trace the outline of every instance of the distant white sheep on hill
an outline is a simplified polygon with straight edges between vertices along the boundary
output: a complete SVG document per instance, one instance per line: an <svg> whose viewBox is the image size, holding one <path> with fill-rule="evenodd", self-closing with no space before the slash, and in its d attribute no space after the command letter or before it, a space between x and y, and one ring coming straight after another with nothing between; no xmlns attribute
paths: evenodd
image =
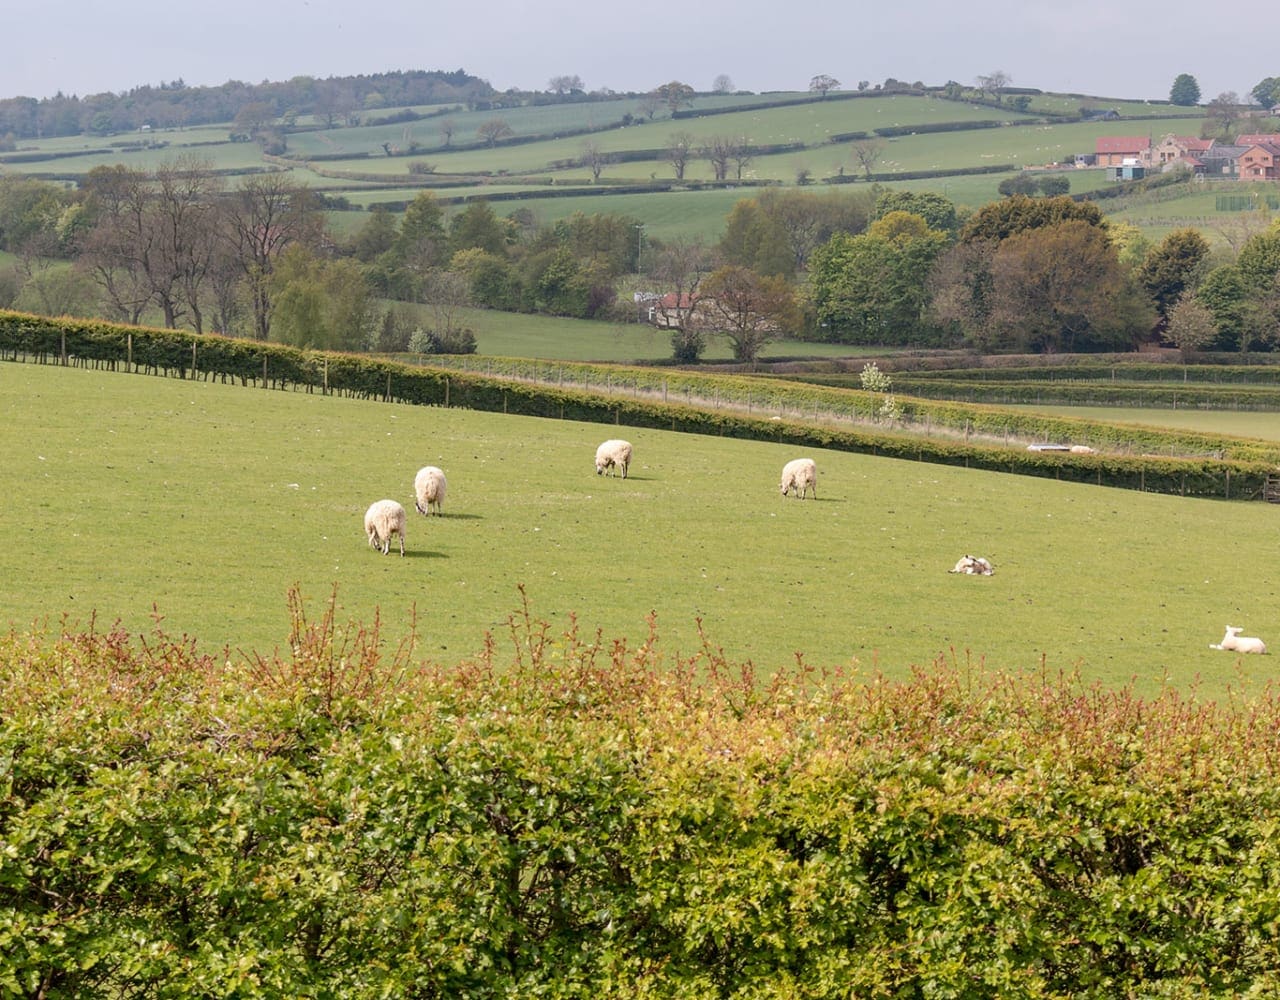
<svg viewBox="0 0 1280 1000"><path fill-rule="evenodd" d="M1210 648L1214 649L1234 651L1244 653L1264 654L1267 652L1265 643L1259 638L1241 636L1242 628L1227 625L1225 629L1225 636L1219 644L1210 644Z"/></svg>
<svg viewBox="0 0 1280 1000"><path fill-rule="evenodd" d="M792 460L785 464L782 471L780 483L780 491L783 496L787 496L794 488L799 499L805 499L809 490L812 488L814 499L817 499L816 490L816 464L812 459L802 458Z"/></svg>
<svg viewBox="0 0 1280 1000"><path fill-rule="evenodd" d="M618 439L611 439L601 443L597 449L595 459L596 474L601 475L607 470L613 468L615 476L620 472L622 478L627 478L629 465L633 449L631 443Z"/></svg>
<svg viewBox="0 0 1280 1000"><path fill-rule="evenodd" d="M442 514L442 505L446 494L447 486L446 477L442 470L434 466L426 466L419 470L415 477L414 486L416 508L422 515Z"/></svg>
<svg viewBox="0 0 1280 1000"><path fill-rule="evenodd" d="M399 503L390 499L383 499L372 504L365 513L364 525L370 546L380 550L384 555L389 553L390 540L393 535L399 535L400 553L404 557L405 547L405 533L407 517L404 507Z"/></svg>

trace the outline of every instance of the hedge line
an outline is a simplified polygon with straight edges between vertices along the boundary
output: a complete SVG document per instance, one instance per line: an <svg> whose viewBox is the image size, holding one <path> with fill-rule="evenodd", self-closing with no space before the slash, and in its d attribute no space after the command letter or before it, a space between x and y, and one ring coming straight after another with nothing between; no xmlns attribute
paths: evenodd
<svg viewBox="0 0 1280 1000"><path fill-rule="evenodd" d="M958 998L1264 997L1280 992L1279 703L1273 694L1224 706L1085 687L1068 675L992 676L941 661L903 681L795 666L765 677L708 649L688 660L664 662L656 630L638 645L553 631L525 610L511 618L511 652L449 667L414 662L405 650L386 652L375 630L334 627L331 612L311 621L293 594L294 629L284 655L199 656L188 641L109 633L0 635L0 995L11 997L509 997L719 1000Z"/></svg>
<svg viewBox="0 0 1280 1000"><path fill-rule="evenodd" d="M992 404L1057 403L1067 404L1178 408L1197 407L1244 410L1280 410L1280 386L1172 385L1139 385L1105 382L969 381L897 377L893 384L898 391L925 398L959 400Z"/></svg>
<svg viewBox="0 0 1280 1000"><path fill-rule="evenodd" d="M1270 364L1215 364L1141 363L1137 362L1105 363L1075 362L1069 364L953 369L913 370L902 375L917 381L931 379L984 382L997 381L1078 381L1122 383L1130 382L1183 383L1210 383L1280 385L1280 356L1275 356Z"/></svg>
<svg viewBox="0 0 1280 1000"><path fill-rule="evenodd" d="M917 432L874 426L882 400L877 394L746 377L712 376L644 369L496 359L436 358L430 367L359 356L301 350L263 342L0 312L0 352L46 361L83 363L176 376L239 381L243 385L298 389L421 405L436 405L770 441L1184 495L1241 499L1258 497L1276 462L1275 449L1262 443L1207 435L1153 431L918 399L900 399L903 421ZM1028 452L1023 441L1008 445L1010 435L1085 443L1107 451L1180 449L1200 452L1196 458ZM857 428L839 427L839 420L860 422ZM987 443L1004 435L1006 446ZM485 372L464 370L479 363Z"/></svg>

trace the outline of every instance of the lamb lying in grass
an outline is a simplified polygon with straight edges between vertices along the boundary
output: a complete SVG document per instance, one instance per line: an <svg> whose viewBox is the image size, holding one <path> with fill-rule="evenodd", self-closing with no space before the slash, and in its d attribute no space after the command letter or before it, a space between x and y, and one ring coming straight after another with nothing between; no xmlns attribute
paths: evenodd
<svg viewBox="0 0 1280 1000"><path fill-rule="evenodd" d="M1244 653L1264 654L1267 652L1265 643L1259 638L1241 636L1242 628L1228 625L1225 629L1225 636L1219 644L1208 644L1213 649L1233 651Z"/></svg>
<svg viewBox="0 0 1280 1000"><path fill-rule="evenodd" d="M971 575L991 575L995 572L991 562L983 557L975 557L966 554L958 561L953 569L947 572Z"/></svg>

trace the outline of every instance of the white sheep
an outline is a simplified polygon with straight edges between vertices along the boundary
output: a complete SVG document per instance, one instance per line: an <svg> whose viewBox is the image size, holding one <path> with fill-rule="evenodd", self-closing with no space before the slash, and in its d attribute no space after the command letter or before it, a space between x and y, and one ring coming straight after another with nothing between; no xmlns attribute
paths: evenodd
<svg viewBox="0 0 1280 1000"><path fill-rule="evenodd" d="M1242 628L1226 625L1224 639L1218 644L1209 644L1209 648L1244 653L1264 654L1267 652L1265 643L1259 638L1241 636Z"/></svg>
<svg viewBox="0 0 1280 1000"><path fill-rule="evenodd" d="M595 459L596 474L601 475L608 469L613 468L616 475L619 470L623 479L627 478L629 465L632 455L632 445L628 441L617 439L611 439L603 442L597 449Z"/></svg>
<svg viewBox="0 0 1280 1000"><path fill-rule="evenodd" d="M439 467L427 466L419 470L414 480L415 503L417 511L425 516L433 513L442 515L442 505L446 494L447 484L445 474Z"/></svg>
<svg viewBox="0 0 1280 1000"><path fill-rule="evenodd" d="M971 575L991 575L995 572L989 560L984 557L975 557L966 554L958 561L953 569L947 572Z"/></svg>
<svg viewBox="0 0 1280 1000"><path fill-rule="evenodd" d="M394 535L399 535L400 553L404 557L407 516L404 507L399 503L390 499L384 499L371 504L365 515L364 524L370 547L380 548L384 555L389 553L390 538Z"/></svg>
<svg viewBox="0 0 1280 1000"><path fill-rule="evenodd" d="M812 459L801 458L788 461L783 468L780 483L780 491L783 496L787 496L790 490L795 489L797 498L804 499L811 488L814 498L817 499L816 488L816 464Z"/></svg>
<svg viewBox="0 0 1280 1000"><path fill-rule="evenodd" d="M1096 454L1096 449L1086 445L1071 445L1069 451L1074 454Z"/></svg>

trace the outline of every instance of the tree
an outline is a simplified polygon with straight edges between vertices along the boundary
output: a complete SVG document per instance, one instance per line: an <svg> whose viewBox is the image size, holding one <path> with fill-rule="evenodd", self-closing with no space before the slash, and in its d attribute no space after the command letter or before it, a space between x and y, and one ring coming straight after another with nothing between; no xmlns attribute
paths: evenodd
<svg viewBox="0 0 1280 1000"><path fill-rule="evenodd" d="M872 219L879 219L894 211L908 212L922 217L930 229L954 235L958 227L956 207L950 200L934 192L896 190L883 192L876 199L872 213Z"/></svg>
<svg viewBox="0 0 1280 1000"><path fill-rule="evenodd" d="M671 331L673 358L680 363L693 363L699 359L706 345L704 332L696 321L701 283L712 268L712 255L706 246L695 240L675 239L663 245L654 256L649 276L661 294L653 303L661 326Z"/></svg>
<svg viewBox="0 0 1280 1000"><path fill-rule="evenodd" d="M665 104L669 112L673 117L680 108L691 104L696 92L692 87L682 82L674 80L655 88L654 95L661 104Z"/></svg>
<svg viewBox="0 0 1280 1000"><path fill-rule="evenodd" d="M551 78L548 85L549 90L556 95L563 96L576 92L581 93L585 91L584 83L579 75L560 75Z"/></svg>
<svg viewBox="0 0 1280 1000"><path fill-rule="evenodd" d="M1004 197L1011 197L1017 195L1028 197L1032 197L1038 189L1038 180L1026 172L1022 172L998 182L997 192Z"/></svg>
<svg viewBox="0 0 1280 1000"><path fill-rule="evenodd" d="M671 134L668 138L666 149L667 158L671 163L675 172L675 179L682 182L689 160L693 157L694 145L694 136L687 131L680 131Z"/></svg>
<svg viewBox="0 0 1280 1000"><path fill-rule="evenodd" d="M292 245L281 254L268 281L273 301L273 331L277 341L298 347L326 350L359 350L368 342L376 326L372 298L358 266L349 260L324 260L303 245Z"/></svg>
<svg viewBox="0 0 1280 1000"><path fill-rule="evenodd" d="M460 319L465 308L471 304L469 278L461 272L438 270L429 273L424 280L422 291L422 301L429 307L432 319L431 332L435 338L437 353L472 353L469 351L440 350L440 346L449 347L462 343L466 329Z"/></svg>
<svg viewBox="0 0 1280 1000"><path fill-rule="evenodd" d="M813 93L818 93L821 97L825 98L829 91L840 88L840 81L828 74L818 74L810 79L808 90Z"/></svg>
<svg viewBox="0 0 1280 1000"><path fill-rule="evenodd" d="M724 136L713 136L705 141L700 150L700 154L707 159L712 168L715 180L722 181L727 178L728 166L730 160L733 156L735 148L734 140Z"/></svg>
<svg viewBox="0 0 1280 1000"><path fill-rule="evenodd" d="M487 200L481 199L470 203L454 217L450 225L449 242L452 253L471 248L478 248L497 255L505 253L507 241L507 228L497 216Z"/></svg>
<svg viewBox="0 0 1280 1000"><path fill-rule="evenodd" d="M481 123L476 130L476 134L490 147L494 147L499 140L515 135L508 123L502 118L492 118Z"/></svg>
<svg viewBox="0 0 1280 1000"><path fill-rule="evenodd" d="M931 338L925 326L926 278L950 240L945 233L929 229L923 217L896 210L873 222L864 235L837 234L813 253L809 285L817 319L830 339L850 343L886 345L918 345Z"/></svg>
<svg viewBox="0 0 1280 1000"><path fill-rule="evenodd" d="M735 179L741 180L745 169L754 160L755 152L744 136L731 143L730 158L733 162L735 167Z"/></svg>
<svg viewBox="0 0 1280 1000"><path fill-rule="evenodd" d="M722 73L715 77L712 88L714 93L719 94L729 94L733 92L735 88L731 77Z"/></svg>
<svg viewBox="0 0 1280 1000"><path fill-rule="evenodd" d="M1002 89L1010 85L1012 81L1010 76L1003 71L997 70L989 74L978 76L975 82L980 94L985 98L1000 100Z"/></svg>
<svg viewBox="0 0 1280 1000"><path fill-rule="evenodd" d="M313 194L306 187L293 182L283 171L249 177L227 197L219 200L221 235L247 284L253 319L253 333L259 339L268 340L272 318L272 275L276 263L288 248L295 245L311 248L318 245L323 229L323 219Z"/></svg>
<svg viewBox="0 0 1280 1000"><path fill-rule="evenodd" d="M793 291L784 278L759 275L749 269L734 265L729 265L716 270L703 281L703 302L712 327L729 340L736 361L754 364L764 346L780 335L795 331L799 323L799 314Z"/></svg>
<svg viewBox="0 0 1280 1000"><path fill-rule="evenodd" d="M870 181L872 169L878 161L883 151L883 143L874 139L858 139L851 144L851 152L855 163L863 169L866 181Z"/></svg>
<svg viewBox="0 0 1280 1000"><path fill-rule="evenodd" d="M1208 242L1197 229L1183 228L1169 233L1161 243L1150 250L1136 271L1136 279L1152 300L1160 317L1165 320L1173 306L1194 290L1203 274L1210 250Z"/></svg>
<svg viewBox="0 0 1280 1000"><path fill-rule="evenodd" d="M1127 348L1132 344L1135 332L1150 330L1153 318L1150 308L1142 306L1127 286L1115 250L1100 227L1079 219L1022 231L1000 242L992 260L992 306L990 319L998 341L1014 350L1050 353Z"/></svg>
<svg viewBox="0 0 1280 1000"><path fill-rule="evenodd" d="M1222 92L1206 106L1205 120L1201 128L1201 137L1206 138L1214 138L1225 141L1233 141L1242 112L1240 97L1234 92Z"/></svg>
<svg viewBox="0 0 1280 1000"><path fill-rule="evenodd" d="M589 138L583 144L582 149L581 164L590 171L593 182L598 181L605 165L611 161L611 156L603 150L598 141Z"/></svg>
<svg viewBox="0 0 1280 1000"><path fill-rule="evenodd" d="M1181 350L1184 361L1188 361L1193 354L1211 347L1217 340L1219 333L1212 311L1189 293L1184 293L1169 309L1167 315L1166 337Z"/></svg>
<svg viewBox="0 0 1280 1000"><path fill-rule="evenodd" d="M1068 197L1036 199L1021 195L1014 195L1008 198L985 205L968 220L962 228L959 237L962 242L981 240L1001 241L1029 229L1040 228L1078 219L1101 229L1106 224L1100 208L1095 203L1079 203Z"/></svg>
<svg viewBox="0 0 1280 1000"><path fill-rule="evenodd" d="M437 129L442 141L442 145L446 148L450 146L457 129L457 124L455 120L451 118L445 118L438 124Z"/></svg>
<svg viewBox="0 0 1280 1000"><path fill-rule="evenodd" d="M794 257L787 240L787 234L779 221L763 210L760 202L755 199L740 199L729 214L723 235L718 245L719 255L724 262L753 270L759 274L783 276L794 272Z"/></svg>
<svg viewBox="0 0 1280 1000"><path fill-rule="evenodd" d="M1264 109L1271 110L1276 104L1280 103L1280 77L1266 77L1252 88L1250 93L1254 100Z"/></svg>
<svg viewBox="0 0 1280 1000"><path fill-rule="evenodd" d="M1173 82L1170 92L1170 102L1175 105L1188 107L1197 105L1201 96L1201 91L1199 85L1194 76L1183 72L1177 76Z"/></svg>
<svg viewBox="0 0 1280 1000"><path fill-rule="evenodd" d="M1195 300L1211 312L1218 336L1212 348L1247 351L1249 341L1246 304L1249 297L1249 288L1235 263L1226 263L1213 268L1205 276L1195 294Z"/></svg>

